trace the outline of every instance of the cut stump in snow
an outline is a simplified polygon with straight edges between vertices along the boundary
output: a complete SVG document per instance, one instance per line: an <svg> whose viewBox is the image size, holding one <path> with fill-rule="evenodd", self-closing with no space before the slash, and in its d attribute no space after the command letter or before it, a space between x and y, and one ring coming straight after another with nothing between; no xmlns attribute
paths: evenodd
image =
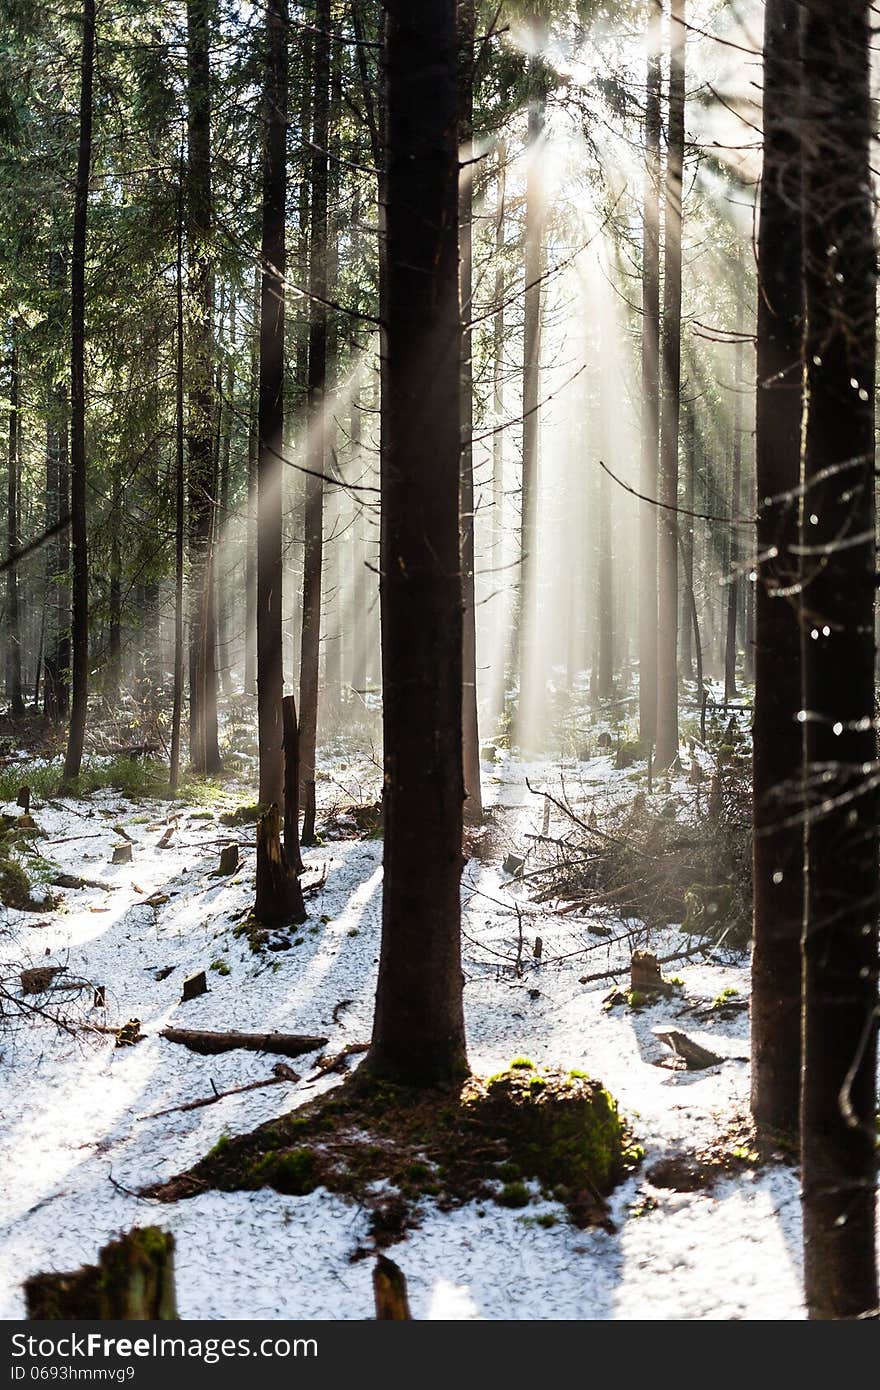
<svg viewBox="0 0 880 1390"><path fill-rule="evenodd" d="M114 847L112 861L113 865L124 864L132 862L132 844L127 842Z"/></svg>
<svg viewBox="0 0 880 1390"><path fill-rule="evenodd" d="M650 952L635 951L631 961L631 991L640 994L661 993L667 995L673 993L674 986L663 979L657 956Z"/></svg>
<svg viewBox="0 0 880 1390"><path fill-rule="evenodd" d="M211 877L220 877L232 875L239 867L239 850L236 842L222 846L218 867L212 874Z"/></svg>
<svg viewBox="0 0 880 1390"><path fill-rule="evenodd" d="M655 1030L655 1036L664 1043L679 1057L684 1061L687 1070L699 1070L719 1065L726 1059L703 1047L679 1030L665 1029L667 1030Z"/></svg>
<svg viewBox="0 0 880 1390"><path fill-rule="evenodd" d="M174 1237L156 1227L134 1229L100 1250L98 1265L85 1267L71 1273L46 1273L32 1276L24 1285L29 1320L177 1320L174 1280Z"/></svg>
<svg viewBox="0 0 880 1390"><path fill-rule="evenodd" d="M280 817L277 805L273 805L258 819L256 833L256 895L254 918L263 926L278 927L305 921L307 916L299 880L289 863L280 838Z"/></svg>
<svg viewBox="0 0 880 1390"><path fill-rule="evenodd" d="M206 973L202 970L187 977L183 981L181 998L183 1002L191 1000L208 992Z"/></svg>
<svg viewBox="0 0 880 1390"><path fill-rule="evenodd" d="M413 1320L408 1301L406 1279L401 1269L391 1260L380 1254L373 1271L373 1284L376 1314L376 1320Z"/></svg>
<svg viewBox="0 0 880 1390"><path fill-rule="evenodd" d="M17 805L22 808L25 817L30 815L31 791L30 786L24 785L19 788L17 796Z"/></svg>
<svg viewBox="0 0 880 1390"><path fill-rule="evenodd" d="M191 1051L204 1055L214 1055L238 1049L256 1052L265 1052L293 1057L317 1050L325 1046L328 1041L326 1037L272 1033L220 1032L167 1028L161 1031L161 1036L167 1041L185 1046Z"/></svg>

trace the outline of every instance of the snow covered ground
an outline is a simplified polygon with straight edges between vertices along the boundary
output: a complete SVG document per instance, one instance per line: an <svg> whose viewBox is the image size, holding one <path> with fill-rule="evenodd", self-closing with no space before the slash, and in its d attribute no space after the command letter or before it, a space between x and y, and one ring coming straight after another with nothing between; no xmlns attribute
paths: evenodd
<svg viewBox="0 0 880 1390"><path fill-rule="evenodd" d="M70 973L106 987L106 1009L87 1016L117 1024L137 1016L148 1038L135 1047L115 1048L113 1038L59 1036L41 1023L2 1040L0 1194L0 1317L23 1317L22 1281L29 1273L90 1263L108 1238L137 1224L157 1223L176 1234L178 1303L183 1318L371 1318L371 1262L349 1260L367 1232L368 1213L324 1189L298 1199L273 1193L210 1193L170 1206L138 1198L137 1189L189 1167L223 1135L243 1132L305 1101L335 1082L313 1076L317 1053L294 1063L303 1080L237 1095L195 1111L149 1119L153 1112L271 1075L272 1058L239 1051L203 1058L158 1037L163 1026L319 1033L329 1037L328 1054L369 1037L380 932L382 841L336 840L308 853L306 882L327 879L308 900L309 919L290 950L255 956L233 929L252 902L253 826L226 829L197 808L128 802L109 791L82 801L35 807L41 853L65 869L102 883L100 888L65 890L59 907L42 913L3 912L19 941L3 953L18 964L66 964ZM746 959L667 966L685 982L682 995L641 1011L601 1008L611 982L581 985L579 978L628 959L629 951L586 935L584 920L529 903L523 886L510 883L498 857L470 861L464 875L464 967L470 1062L475 1072L495 1072L517 1055L583 1069L600 1078L618 1099L646 1151L646 1163L611 1198L616 1234L572 1228L561 1209L540 1201L516 1212L484 1201L447 1214L426 1205L421 1226L389 1252L406 1273L414 1317L449 1319L801 1318L798 1182L790 1169L772 1165L688 1194L652 1186L645 1170L663 1156L709 1147L748 1109L747 1015L712 1023L677 1011L729 988L748 992ZM542 830L544 805L524 785L558 786L557 768L509 763L486 768L485 801L505 807L502 839L521 850L527 833ZM655 1065L668 1052L651 1030L670 1021L730 1060L706 1072L682 1072ZM527 944L542 935L545 964L528 963L521 979L508 966L517 940L517 901ZM596 758L576 769L580 783L599 792L620 779L607 758ZM229 838L242 845L242 867L230 880L208 877ZM181 1004L181 980L200 968L208 971L209 994ZM340 800L338 782L369 777L369 770L337 768L322 790ZM133 840L132 863L113 866L116 824ZM651 942L660 955L673 950L682 938L671 931ZM562 1219L546 1228L535 1217L552 1210ZM158 844L175 816L176 830L167 849Z"/></svg>

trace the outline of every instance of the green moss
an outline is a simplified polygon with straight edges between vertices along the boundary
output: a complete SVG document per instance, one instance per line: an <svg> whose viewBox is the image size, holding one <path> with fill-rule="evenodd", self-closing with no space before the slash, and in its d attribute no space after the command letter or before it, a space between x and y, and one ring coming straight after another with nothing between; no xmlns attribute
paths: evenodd
<svg viewBox="0 0 880 1390"><path fill-rule="evenodd" d="M219 818L220 823L225 826L238 826L255 823L259 820L264 808L258 804L241 805L233 810L222 813Z"/></svg>
<svg viewBox="0 0 880 1390"><path fill-rule="evenodd" d="M231 972L231 968L228 963L222 958L218 958L212 962L209 968L220 976L228 976Z"/></svg>
<svg viewBox="0 0 880 1390"><path fill-rule="evenodd" d="M497 1198L498 1203L503 1206L515 1209L525 1207L531 1199L531 1195L526 1185L521 1181L506 1183Z"/></svg>
<svg viewBox="0 0 880 1390"><path fill-rule="evenodd" d="M730 987L726 987L712 1000L711 1008L719 1008L731 1000L738 997L739 992L736 988Z"/></svg>
<svg viewBox="0 0 880 1390"><path fill-rule="evenodd" d="M270 1186L283 1193L290 1195L306 1195L314 1190L317 1185L316 1168L314 1156L310 1150L300 1148L286 1151L268 1153L254 1163L251 1169L252 1185L257 1187Z"/></svg>
<svg viewBox="0 0 880 1390"><path fill-rule="evenodd" d="M510 1064L511 1070L535 1070L535 1065L533 1061L527 1057L521 1056L513 1059Z"/></svg>
<svg viewBox="0 0 880 1390"><path fill-rule="evenodd" d="M643 1007L647 1003L646 996L641 991L635 990L629 990L626 995L626 1000L631 1008L636 1009Z"/></svg>
<svg viewBox="0 0 880 1390"><path fill-rule="evenodd" d="M214 1145L208 1152L206 1158L212 1159L220 1156L226 1152L230 1146L230 1139L229 1135L224 1133L218 1139Z"/></svg>
<svg viewBox="0 0 880 1390"><path fill-rule="evenodd" d="M4 906L15 909L28 909L34 906L31 894L31 883L26 872L18 862L9 857L0 857L0 899Z"/></svg>
<svg viewBox="0 0 880 1390"><path fill-rule="evenodd" d="M646 756L645 748L639 740L625 740L620 743L615 753L615 768L619 770L629 768L632 764Z"/></svg>

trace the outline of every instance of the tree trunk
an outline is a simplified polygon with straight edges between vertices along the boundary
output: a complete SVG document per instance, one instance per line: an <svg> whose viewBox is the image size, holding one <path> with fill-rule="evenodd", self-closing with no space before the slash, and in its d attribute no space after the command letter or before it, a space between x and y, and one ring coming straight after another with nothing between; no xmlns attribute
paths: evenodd
<svg viewBox="0 0 880 1390"><path fill-rule="evenodd" d="M539 738L540 701L535 696L541 680L538 664L537 558L540 414L539 406L540 378L544 208L541 165L546 101L542 50L546 35L546 22L535 21L532 38L536 50L529 59L529 88L524 259L524 283L522 471L519 587L515 629L515 650L519 684L515 726L515 742L524 750L536 748Z"/></svg>
<svg viewBox="0 0 880 1390"><path fill-rule="evenodd" d="M109 623L107 657L107 673L103 703L111 710L117 706L120 694L122 649L121 636L122 612L122 557L121 553L122 499L121 470L119 451L114 449L111 464L110 556L109 611Z"/></svg>
<svg viewBox="0 0 880 1390"><path fill-rule="evenodd" d="M187 0L187 92L188 100L187 223L191 358L188 413L190 606L189 647L190 705L190 760L196 773L211 774L223 769L217 741L215 607L213 599L214 463L215 405L213 383L213 278L211 248L212 224L210 62L210 22L214 0Z"/></svg>
<svg viewBox="0 0 880 1390"><path fill-rule="evenodd" d="M21 437L20 420L20 365L18 347L18 326L13 324L11 337L9 435L7 477L7 559L11 560L20 548L19 499L18 493L20 472L19 443ZM6 691L12 717L21 717L25 711L22 690L21 633L19 609L19 584L17 563L10 563L6 572Z"/></svg>
<svg viewBox="0 0 880 1390"><path fill-rule="evenodd" d="M304 868L300 850L299 833L299 794L300 784L299 751L299 733L294 695L287 695L282 700L283 723L284 782L283 786L284 834L284 848L290 865L296 873L302 873Z"/></svg>
<svg viewBox="0 0 880 1390"><path fill-rule="evenodd" d="M68 1274L47 1273L32 1276L24 1282L27 1311L29 1320L99 1320L132 1321L177 1320L174 1269L174 1236L155 1227L131 1230L102 1248L97 1266L87 1266Z"/></svg>
<svg viewBox="0 0 880 1390"><path fill-rule="evenodd" d="M614 653L614 621L610 482L607 472L599 469L598 546L598 672L597 693L600 700L610 700L613 695Z"/></svg>
<svg viewBox="0 0 880 1390"><path fill-rule="evenodd" d="M169 784L172 792L176 792L179 785L181 758L181 732L184 689L184 621L185 478L184 305L183 275L184 189L184 149L181 143L178 188L176 266L176 341L175 386L175 574L174 601L174 670Z"/></svg>
<svg viewBox="0 0 880 1390"><path fill-rule="evenodd" d="M694 535L695 517L684 515L679 530L680 547L683 581L683 591L681 595L680 624L681 636L680 667L684 679L694 680L693 634L691 616L692 596L694 581ZM687 512L695 511L696 425L694 404L686 410L684 454L685 472L683 505Z"/></svg>
<svg viewBox="0 0 880 1390"><path fill-rule="evenodd" d="M462 336L461 449L460 505L463 626L463 769L465 791L464 818L469 824L480 824L483 818L478 717L475 589L475 502L473 452L473 373L471 328L464 326ZM460 298L463 322L468 324L473 314L473 119L475 16L473 0L459 0L458 15L460 42L459 77L459 157L462 162L459 183Z"/></svg>
<svg viewBox="0 0 880 1390"><path fill-rule="evenodd" d="M308 402L309 472L305 480L305 533L300 676L300 760L303 791L315 779L320 654L325 443L325 400L327 365L327 296L328 168L330 57L330 0L317 0L314 52L314 108L311 163L309 292L311 297L310 310L308 377Z"/></svg>
<svg viewBox="0 0 880 1390"><path fill-rule="evenodd" d="M665 200L662 380L660 501L668 508L678 506L678 452L680 407L681 343L682 210L685 84L685 0L671 0L668 141ZM678 678L677 655L678 585L678 519L675 511L663 510L658 517L657 714L656 757L658 767L668 767L678 754Z"/></svg>
<svg viewBox="0 0 880 1390"><path fill-rule="evenodd" d="M256 694L257 533L257 481L259 446L259 349L261 329L260 318L260 304L262 277L259 262L254 270L253 301L253 322L251 331L250 398L247 468L247 512L245 532L245 617L244 688L246 695Z"/></svg>
<svg viewBox="0 0 880 1390"><path fill-rule="evenodd" d="M224 398L219 407L221 426L220 436L219 513L220 539L216 549L217 558L218 632L218 660L221 691L226 698L232 695L232 682L230 618L231 598L229 582L229 549L228 534L230 519L231 469L231 449L236 417L234 400L237 324L235 296L231 292L229 311L229 345L227 367L223 391Z"/></svg>
<svg viewBox="0 0 880 1390"><path fill-rule="evenodd" d="M504 369L505 329L504 297L505 289L504 245L505 241L507 144L502 138L497 147L496 203L494 257L494 287L492 413L494 433L492 439L492 557L493 587L499 588L503 561L503 541L505 514L504 499ZM495 677L493 695L493 716L496 721L501 718L505 705L507 675L506 646L502 643L499 648L500 670ZM502 608L501 623L505 622L507 614Z"/></svg>
<svg viewBox="0 0 880 1390"><path fill-rule="evenodd" d="M735 348L733 437L730 500L731 517L728 580L725 660L725 701L730 702L737 697L736 672L737 644L737 625L742 587L741 570L742 561L738 541L738 519L741 513L742 468L743 392L743 345L744 321L742 300L740 298L737 309L736 331L739 336ZM737 293L742 290L737 284Z"/></svg>
<svg viewBox="0 0 880 1390"><path fill-rule="evenodd" d="M661 89L660 55L662 11L662 0L647 0L648 54L645 125L646 162L643 197L642 340L642 397L640 490L645 498L657 499L658 493L660 312L659 307L660 279L659 202L660 180ZM655 741L657 720L657 578L658 532L656 510L649 502L639 503L639 737L645 745Z"/></svg>
<svg viewBox="0 0 880 1390"><path fill-rule="evenodd" d="M381 482L385 866L382 941L372 1042L367 1064L374 1073L415 1084L439 1084L467 1074L460 950L460 892L463 785L461 733L462 641L459 529L461 337L458 276L457 24L455 0L414 7L404 0L388 0L385 55L387 80L386 168L387 208L382 308L387 348Z"/></svg>
<svg viewBox="0 0 880 1390"><path fill-rule="evenodd" d="M806 818L803 972L801 1135L805 1292L811 1319L879 1317L875 1230L876 1173L877 889L878 882L875 702L875 592L874 425L876 282L870 155L873 121L869 76L870 10L867 0L801 0L805 331L803 354L806 414L803 436L803 497L801 531L801 622Z"/></svg>
<svg viewBox="0 0 880 1390"><path fill-rule="evenodd" d="M800 807L801 731L800 629L795 605L802 409L801 352L802 318L801 176L799 131L790 116L800 103L797 52L800 0L768 0L765 12L764 55L764 155L758 243L756 450L757 511L755 613L755 698L753 724L753 948L751 982L751 1109L756 1122L795 1135L798 1127L801 1050L800 1025L800 937L803 906L803 833L800 824L790 824Z"/></svg>
<svg viewBox="0 0 880 1390"><path fill-rule="evenodd" d="M256 895L254 915L257 922L268 927L279 927L306 921L306 914L299 879L291 869L280 838L281 825L278 807L273 804L261 817L257 824L256 837Z"/></svg>
<svg viewBox="0 0 880 1390"><path fill-rule="evenodd" d="M282 627L282 514L285 356L284 349L286 252L285 235L286 179L286 132L288 93L287 0L271 0L266 11L266 50L262 200L262 270L259 390L259 447L257 493L257 698L259 754L259 801L265 806L282 804L284 776L282 710L283 686Z"/></svg>
<svg viewBox="0 0 880 1390"><path fill-rule="evenodd" d="M89 668L89 592L86 488L85 419L85 271L87 220L92 138L92 97L95 41L95 0L83 0L79 134L71 266L71 532L73 565L71 642L72 648L72 704L63 777L63 781L73 781L80 773L86 725Z"/></svg>

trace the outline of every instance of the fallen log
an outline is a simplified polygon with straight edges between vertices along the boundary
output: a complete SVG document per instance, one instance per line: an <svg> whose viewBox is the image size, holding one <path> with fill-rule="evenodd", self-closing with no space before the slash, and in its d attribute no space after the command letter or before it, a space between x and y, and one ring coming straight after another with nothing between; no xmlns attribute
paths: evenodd
<svg viewBox="0 0 880 1390"><path fill-rule="evenodd" d="M324 1047L329 1039L325 1037L277 1033L211 1032L213 1031L166 1028L160 1033L167 1041L185 1046L190 1050L203 1055L214 1055L238 1049L259 1052L265 1052L287 1056L298 1056Z"/></svg>

